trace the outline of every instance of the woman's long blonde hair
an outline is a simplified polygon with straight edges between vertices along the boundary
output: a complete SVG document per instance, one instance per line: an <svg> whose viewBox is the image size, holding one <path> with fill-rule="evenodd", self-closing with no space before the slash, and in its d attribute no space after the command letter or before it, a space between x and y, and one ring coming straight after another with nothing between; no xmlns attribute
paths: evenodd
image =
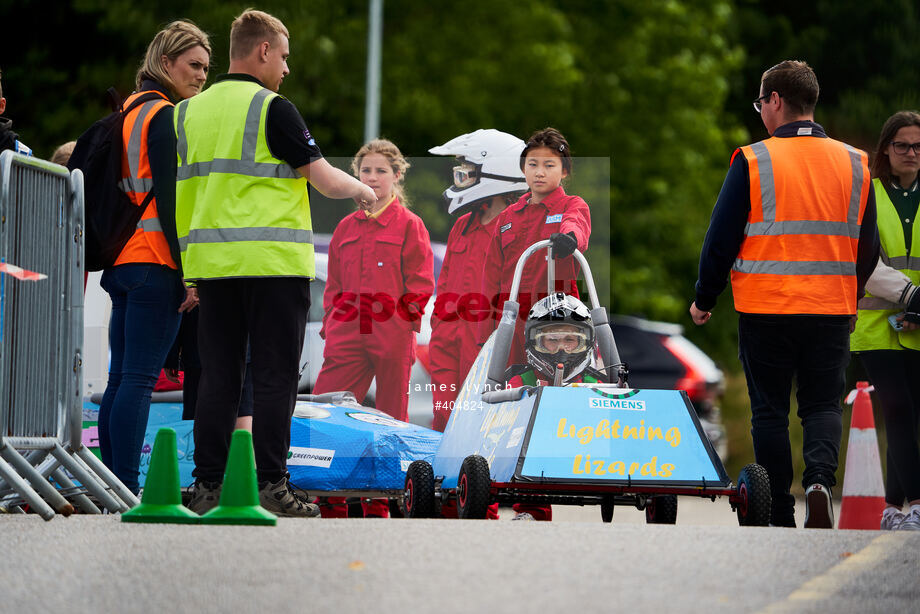
<svg viewBox="0 0 920 614"><path fill-rule="evenodd" d="M211 56L211 48L208 36L192 22L185 20L178 20L171 23L155 35L148 47L144 58L136 76L136 89L140 90L143 79L149 79L164 85L174 96L178 98L175 85L169 76L163 64L162 57L166 56L171 62L189 49L201 45Z"/></svg>
<svg viewBox="0 0 920 614"><path fill-rule="evenodd" d="M404 191L403 184L406 172L411 165L394 143L386 139L374 139L361 147L352 160L351 167L353 174L360 179L360 166L363 159L366 155L374 153L382 155L388 160L394 173L398 173L399 177L393 187L393 191L402 205L408 207L409 203Z"/></svg>

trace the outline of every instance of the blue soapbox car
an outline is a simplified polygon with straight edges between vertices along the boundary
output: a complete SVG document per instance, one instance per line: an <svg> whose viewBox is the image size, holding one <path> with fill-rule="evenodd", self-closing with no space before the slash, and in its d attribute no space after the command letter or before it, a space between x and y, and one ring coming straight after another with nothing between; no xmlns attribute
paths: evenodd
<svg viewBox="0 0 920 614"><path fill-rule="evenodd" d="M611 522L615 505L628 505L645 510L647 523L675 524L678 495L712 498L726 496L741 525L766 526L770 520L771 498L767 471L756 463L745 466L734 486L708 439L684 390L641 390L628 388L628 368L621 362L605 308L600 306L588 263L578 250L574 255L582 269L589 295L601 370L615 371L613 384L579 383L566 385L506 388L504 376L519 310L518 293L525 261L539 250L548 249L548 292L553 292L554 266L551 243L547 239L530 246L518 261L509 298L504 304L500 324L482 349L463 384L434 459L412 461L407 470L401 508L405 517L435 517L443 505L455 500L459 518L485 518L490 503L513 504L600 505L603 522Z"/></svg>

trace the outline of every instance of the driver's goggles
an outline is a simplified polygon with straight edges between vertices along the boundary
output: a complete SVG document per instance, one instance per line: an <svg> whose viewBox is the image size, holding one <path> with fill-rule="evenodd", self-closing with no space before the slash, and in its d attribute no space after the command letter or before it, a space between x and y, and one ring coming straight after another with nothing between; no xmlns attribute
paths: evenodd
<svg viewBox="0 0 920 614"><path fill-rule="evenodd" d="M467 163L464 163L460 165L453 167L454 186L459 189L466 188L476 184L479 180L478 166Z"/></svg>
<svg viewBox="0 0 920 614"><path fill-rule="evenodd" d="M453 167L454 188L463 189L468 188L477 184L483 179L491 179L515 183L523 183L525 180L523 176L519 177L495 174L481 171L481 166L468 162L462 162L460 165Z"/></svg>
<svg viewBox="0 0 920 614"><path fill-rule="evenodd" d="M535 336L535 349L542 353L554 354L561 351L571 354L585 351L587 348L587 335L580 332L538 332Z"/></svg>

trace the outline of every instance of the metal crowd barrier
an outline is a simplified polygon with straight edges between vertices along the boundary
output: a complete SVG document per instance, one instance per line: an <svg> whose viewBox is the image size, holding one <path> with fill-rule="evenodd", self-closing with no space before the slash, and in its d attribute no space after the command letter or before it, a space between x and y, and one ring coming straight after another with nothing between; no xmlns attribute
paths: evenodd
<svg viewBox="0 0 920 614"><path fill-rule="evenodd" d="M5 151L0 154L0 270L0 323L0 507L19 512L25 504L48 521L57 513L68 515L77 507L88 513L100 513L100 509L87 493L110 512L126 511L139 501L82 443L83 245L83 174L43 160ZM35 278L12 267L48 276L37 280L19 279L12 274Z"/></svg>

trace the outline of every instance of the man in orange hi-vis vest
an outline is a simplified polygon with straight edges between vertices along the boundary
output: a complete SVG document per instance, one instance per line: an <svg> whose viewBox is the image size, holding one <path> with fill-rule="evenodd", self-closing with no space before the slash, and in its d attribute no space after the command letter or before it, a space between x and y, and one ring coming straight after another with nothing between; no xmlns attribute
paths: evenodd
<svg viewBox="0 0 920 614"><path fill-rule="evenodd" d="M695 300L689 310L697 326L706 323L730 275L735 306L739 314L739 356L747 378L752 414L752 435L756 461L770 473L773 526L794 526L794 498L790 493L793 474L788 428L792 383L795 378L798 414L802 422L805 469L802 482L806 492L805 527L834 528L830 488L834 486L842 428L840 399L844 391L849 342L858 299L878 260L879 245L874 197L865 152L830 138L812 118L820 89L814 71L803 61L784 61L763 73L755 106L771 138L737 149L713 211L701 253Z"/></svg>

